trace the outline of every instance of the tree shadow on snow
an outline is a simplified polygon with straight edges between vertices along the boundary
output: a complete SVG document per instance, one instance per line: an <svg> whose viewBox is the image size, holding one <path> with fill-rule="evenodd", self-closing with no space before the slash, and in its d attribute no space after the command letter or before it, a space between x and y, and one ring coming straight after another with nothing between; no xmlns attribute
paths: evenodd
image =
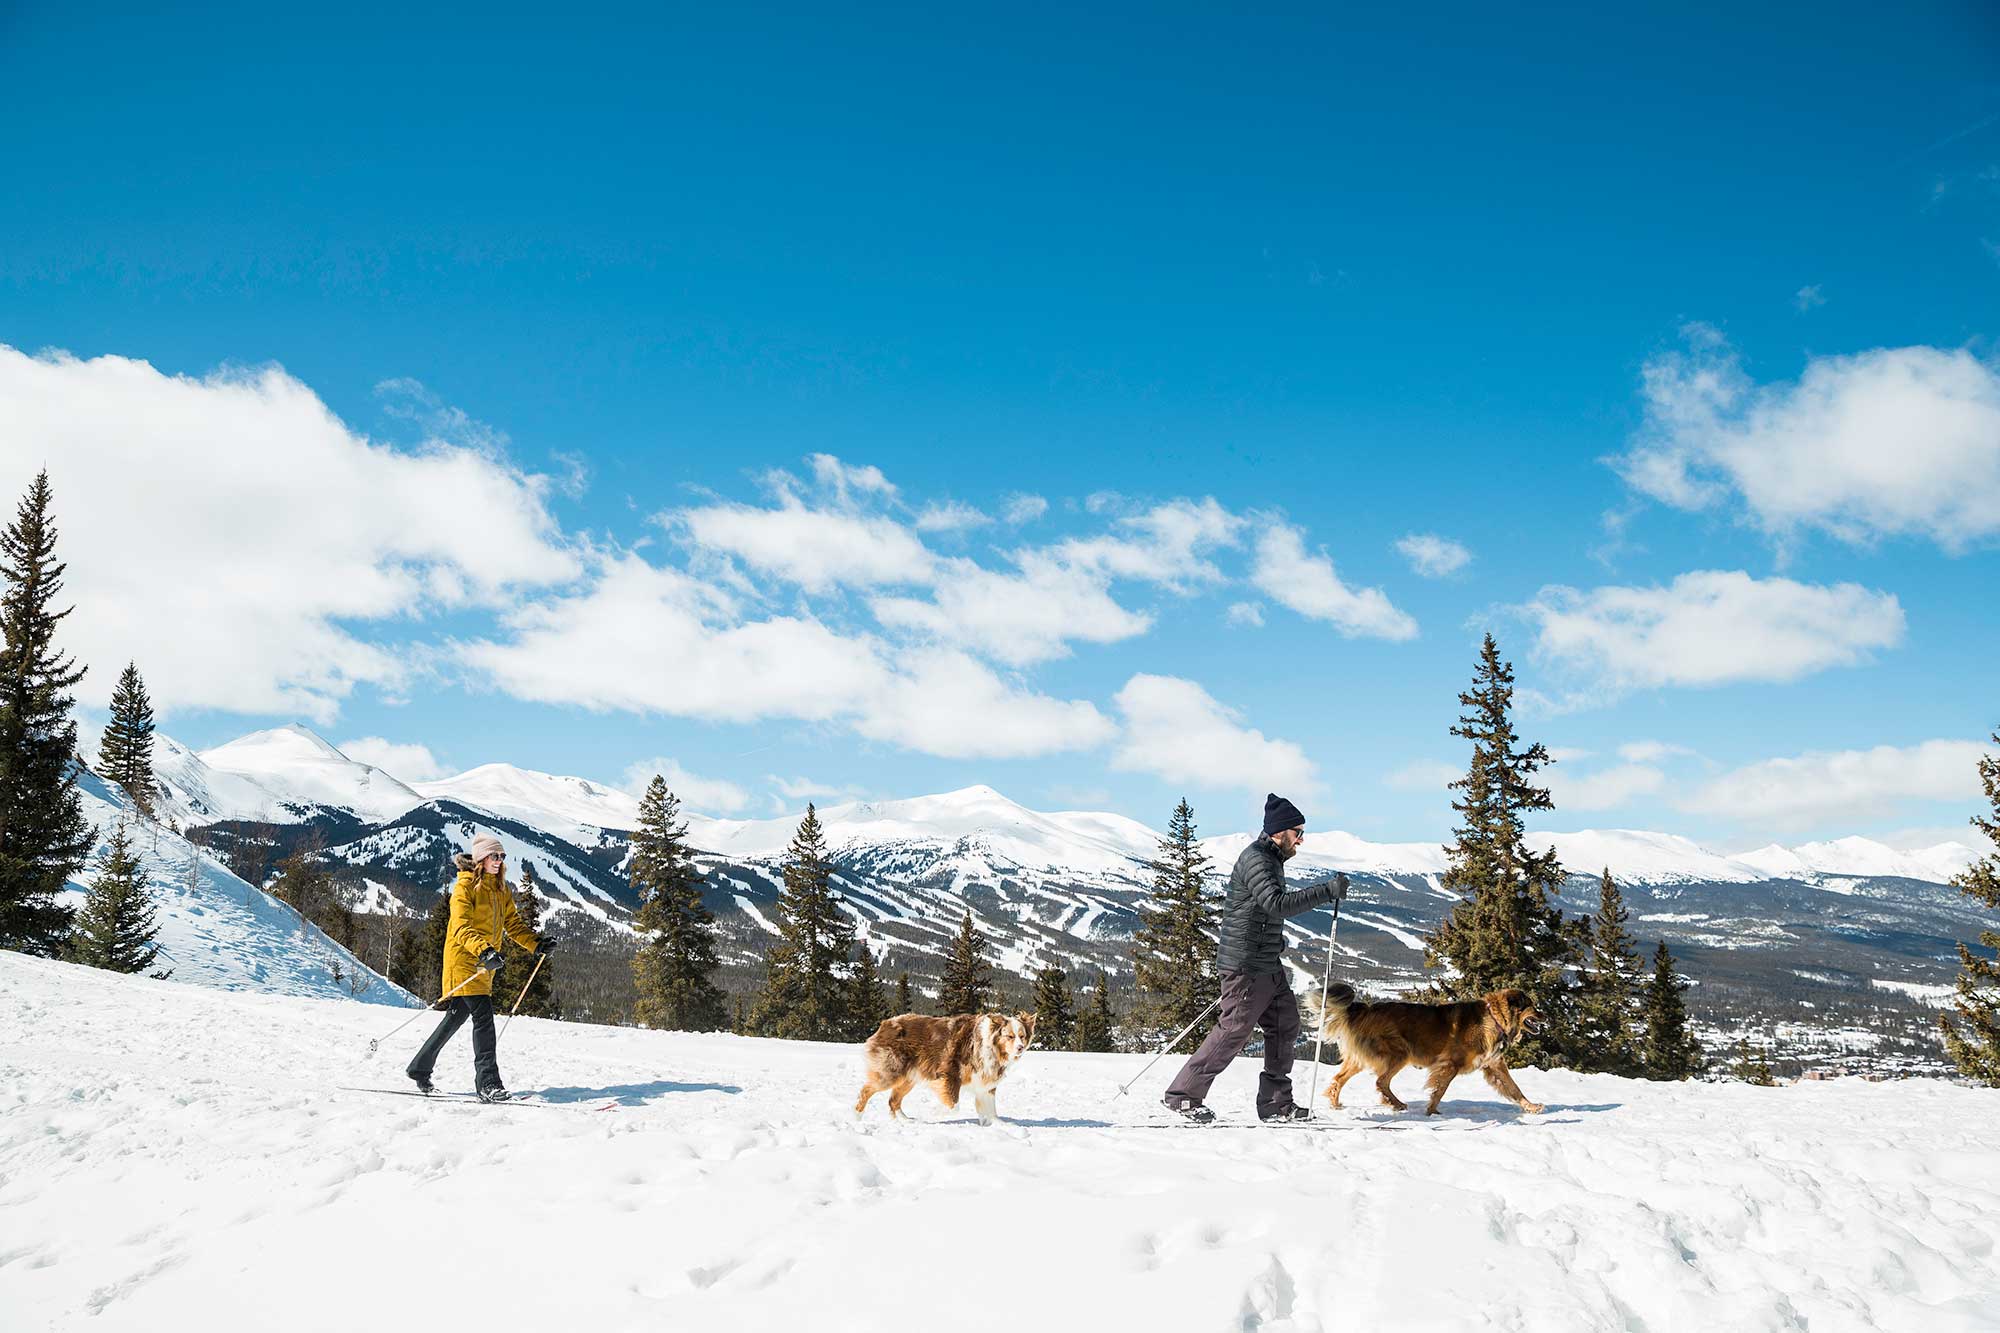
<svg viewBox="0 0 2000 1333"><path fill-rule="evenodd" d="M661 1080L648 1083L617 1085L591 1088L581 1087L553 1087L540 1090L538 1099L552 1103L612 1101L627 1107L643 1105L655 1097L670 1094L713 1092L734 1095L742 1093L740 1086L711 1083L691 1083L668 1080Z"/></svg>

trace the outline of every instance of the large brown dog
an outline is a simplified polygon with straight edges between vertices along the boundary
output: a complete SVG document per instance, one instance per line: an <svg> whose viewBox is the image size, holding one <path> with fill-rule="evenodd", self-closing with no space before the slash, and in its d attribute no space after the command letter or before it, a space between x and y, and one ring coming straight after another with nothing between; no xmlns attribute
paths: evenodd
<svg viewBox="0 0 2000 1333"><path fill-rule="evenodd" d="M1443 1095L1455 1078L1478 1067L1491 1086L1526 1112L1537 1113L1547 1108L1529 1101L1513 1079L1504 1057L1507 1046L1540 1023L1527 992L1517 989L1497 991L1479 1000L1440 1004L1357 1001L1351 987L1335 984L1323 1005L1308 997L1307 1010L1319 1009L1314 1021L1341 1049L1344 1059L1326 1091L1331 1107L1339 1109L1342 1086L1365 1069L1373 1071L1383 1103L1400 1111L1408 1108L1391 1090L1391 1079L1407 1065L1429 1070L1427 1114L1436 1114Z"/></svg>
<svg viewBox="0 0 2000 1333"><path fill-rule="evenodd" d="M867 1076L854 1109L858 1117L876 1093L889 1090L888 1108L892 1119L901 1117L901 1101L918 1079L928 1082L946 1108L957 1108L961 1089L970 1087L981 1124L991 1125L996 1117L996 1089L1010 1064L1021 1056L1032 1040L1034 1015L1026 1012L1014 1015L994 1013L940 1017L906 1014L885 1020L866 1044Z"/></svg>

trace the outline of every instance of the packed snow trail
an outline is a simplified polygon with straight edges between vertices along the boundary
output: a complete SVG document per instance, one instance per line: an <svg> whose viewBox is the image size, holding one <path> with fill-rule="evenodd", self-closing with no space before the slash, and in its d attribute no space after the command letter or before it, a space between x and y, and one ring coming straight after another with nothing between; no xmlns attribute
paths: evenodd
<svg viewBox="0 0 2000 1333"><path fill-rule="evenodd" d="M509 1082L579 1111L530 1112L341 1090L341 1085L395 1087L418 1030L366 1061L392 1012L351 1002L216 991L0 954L0 1327L175 1330L476 1328L870 1330L937 1322L977 1330L1470 1329L1567 1330L1992 1329L2000 1311L2000 1094L1936 1083L1670 1086L1526 1070L1520 1081L1549 1111L1524 1119L1474 1078L1456 1084L1439 1119L1352 1110L1316 1127L1264 1128L1245 1122L1255 1076L1247 1062L1224 1074L1212 1101L1231 1123L1205 1129L1148 1123L1168 1061L1123 1100L1110 1095L1144 1057L1031 1053L999 1092L1002 1123L988 1130L914 1092L911 1125L852 1118L858 1049L519 1020L500 1051ZM443 1088L470 1084L470 1048L462 1037L438 1068Z"/></svg>

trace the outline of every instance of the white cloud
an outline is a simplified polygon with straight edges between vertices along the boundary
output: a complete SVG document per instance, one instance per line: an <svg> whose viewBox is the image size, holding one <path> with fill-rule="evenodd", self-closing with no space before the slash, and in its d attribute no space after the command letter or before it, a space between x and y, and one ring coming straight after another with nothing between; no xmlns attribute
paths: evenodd
<svg viewBox="0 0 2000 1333"><path fill-rule="evenodd" d="M822 488L833 493L837 502L844 506L851 506L862 496L896 497L897 490L877 467L851 465L832 455L821 453L809 456L808 462L815 479Z"/></svg>
<svg viewBox="0 0 2000 1333"><path fill-rule="evenodd" d="M1669 758L1691 756L1695 754L1693 750L1679 744L1654 740L1642 740L1623 744L1617 748L1620 758L1631 764L1653 764Z"/></svg>
<svg viewBox="0 0 2000 1333"><path fill-rule="evenodd" d="M1819 284L1801 287L1794 296L1795 308L1802 313L1826 304L1826 299Z"/></svg>
<svg viewBox="0 0 2000 1333"><path fill-rule="evenodd" d="M1095 748L1111 738L1113 725L1089 702L1059 700L1014 686L968 655L947 649L900 654L897 673L884 681L851 725L859 735L924 753L950 758L1019 758Z"/></svg>
<svg viewBox="0 0 2000 1333"><path fill-rule="evenodd" d="M1417 622L1395 607L1379 589L1352 590L1343 583L1326 553L1308 554L1298 528L1273 522L1258 539L1251 581L1268 596L1303 616L1332 623L1343 635L1376 637L1400 641L1417 637Z"/></svg>
<svg viewBox="0 0 2000 1333"><path fill-rule="evenodd" d="M917 515L914 526L921 532L957 532L989 524L994 520L975 507L957 501L929 502Z"/></svg>
<svg viewBox="0 0 2000 1333"><path fill-rule="evenodd" d="M137 658L158 707L301 715L327 723L357 683L399 687L409 679L408 653L361 638L362 624L407 624L437 610L499 604L522 589L566 581L580 569L546 508L549 479L520 472L487 450L434 442L414 451L378 444L348 429L306 386L276 367L224 370L204 378L165 375L141 360L28 355L0 346L0 466L22 489L38 467L49 469L75 613L64 625L64 645L92 668L82 698L101 702L127 658Z"/></svg>
<svg viewBox="0 0 2000 1333"><path fill-rule="evenodd" d="M1657 794L1666 787L1666 776L1660 769L1645 764L1632 763L1588 773L1572 773L1558 768L1550 770L1544 775L1558 810L1597 811L1620 808L1640 796Z"/></svg>
<svg viewBox="0 0 2000 1333"><path fill-rule="evenodd" d="M828 798L839 800L861 799L866 793L862 788L852 785L827 783L804 777L788 778L773 774L767 775L766 780L780 799L780 805L802 801L822 801Z"/></svg>
<svg viewBox="0 0 2000 1333"><path fill-rule="evenodd" d="M1022 666L1067 655L1069 640L1107 644L1145 633L1152 623L1151 617L1125 609L1112 598L1102 575L1061 563L1041 551L1022 553L1018 573L992 571L966 559L947 562L938 576L932 600L881 596L870 601L871 611L884 626L918 632L971 647L1009 665Z"/></svg>
<svg viewBox="0 0 2000 1333"><path fill-rule="evenodd" d="M1414 571L1425 578L1446 578L1467 566L1473 558L1471 552L1459 542L1433 534L1418 534L1412 533L1396 542L1396 549L1409 560Z"/></svg>
<svg viewBox="0 0 2000 1333"><path fill-rule="evenodd" d="M1317 770L1299 746L1242 725L1236 713L1224 707L1195 682L1180 678L1142 674L1133 676L1115 697L1125 723L1111 762L1115 769L1150 773L1165 780L1207 788L1234 788L1261 792L1273 790L1307 794L1318 790Z"/></svg>
<svg viewBox="0 0 2000 1333"><path fill-rule="evenodd" d="M1060 701L1009 683L961 652L896 650L871 636L845 634L807 616L743 620L729 595L677 571L654 567L633 553L604 559L595 583L585 592L525 605L502 617L511 637L456 645L453 657L476 677L520 699L590 708L730 721L783 718L843 725L865 737L945 757L1016 757L1092 747L1107 739L1111 727L1090 703Z"/></svg>
<svg viewBox="0 0 2000 1333"><path fill-rule="evenodd" d="M1117 520L1118 535L1066 539L1048 550L1051 557L1065 565L1105 576L1151 582L1179 591L1223 581L1223 575L1206 557L1210 551L1235 545L1242 520L1208 497L1200 501L1177 499Z"/></svg>
<svg viewBox="0 0 2000 1333"><path fill-rule="evenodd" d="M1837 820L1879 819L1908 803L1923 801L1976 801L1983 795L1977 765L1990 748L1977 742L1938 739L1904 747L1883 745L1864 750L1811 752L1794 757L1770 759L1727 772L1698 787L1677 804L1688 811L1781 828L1802 828Z"/></svg>
<svg viewBox="0 0 2000 1333"><path fill-rule="evenodd" d="M1601 689L1613 691L1664 686L1714 686L1738 682L1787 682L1821 670L1866 661L1871 650L1896 646L1902 640L1906 619L1897 598L1852 584L1809 585L1782 578L1756 579L1741 571L1697 571L1678 576L1669 587L1602 587L1586 592L1563 586L1547 587L1520 611L1538 627L1537 655L1589 678Z"/></svg>
<svg viewBox="0 0 2000 1333"><path fill-rule="evenodd" d="M1551 759L1558 762L1574 762L1584 760L1592 757L1594 752L1588 749L1568 747L1550 747L1548 751Z"/></svg>
<svg viewBox="0 0 2000 1333"><path fill-rule="evenodd" d="M1739 496L1757 525L1781 540L1814 528L1853 544L1897 536L1927 537L1954 553L2000 534L2000 372L1968 351L1916 346L1811 358L1798 381L1756 385L1718 333L1696 327L1688 351L1659 357L1645 368L1646 423L1631 451L1612 461L1631 486L1658 500L1683 509L1705 509Z"/></svg>
<svg viewBox="0 0 2000 1333"><path fill-rule="evenodd" d="M1384 780L1385 785L1395 790L1446 793L1448 784L1465 777L1465 770L1440 761L1420 761L1411 762L1388 774Z"/></svg>
<svg viewBox="0 0 2000 1333"><path fill-rule="evenodd" d="M1238 602L1230 605L1227 610L1227 619L1230 624L1245 627L1261 627L1266 623L1261 604L1254 602Z"/></svg>
<svg viewBox="0 0 2000 1333"><path fill-rule="evenodd" d="M659 776L685 809L706 813L735 814L745 809L751 802L751 796L743 787L724 779L703 777L689 772L676 760L664 756L631 763L623 773L623 789L636 796L643 794L654 776Z"/></svg>
<svg viewBox="0 0 2000 1333"><path fill-rule="evenodd" d="M1034 521L1044 516L1050 507L1045 497L1034 494L1014 494L1006 498L1002 510L1002 517L1007 524L1018 526Z"/></svg>
<svg viewBox="0 0 2000 1333"><path fill-rule="evenodd" d="M375 767L406 783L426 782L449 776L452 771L437 760L426 745L415 743L395 743L380 737L363 737L341 742L336 747L349 758Z"/></svg>
<svg viewBox="0 0 2000 1333"><path fill-rule="evenodd" d="M685 532L691 542L702 549L736 558L754 570L795 584L809 593L824 593L838 586L869 587L927 581L936 561L927 548L903 526L885 517L809 508L790 497L778 508L723 503L664 515L662 521Z"/></svg>

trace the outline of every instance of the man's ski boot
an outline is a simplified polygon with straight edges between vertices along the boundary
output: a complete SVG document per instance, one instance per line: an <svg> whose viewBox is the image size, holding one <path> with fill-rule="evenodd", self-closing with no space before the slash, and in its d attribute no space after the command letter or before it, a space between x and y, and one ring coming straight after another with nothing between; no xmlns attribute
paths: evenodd
<svg viewBox="0 0 2000 1333"><path fill-rule="evenodd" d="M408 1076L415 1084L418 1091L425 1096L433 1095L436 1091L433 1083L428 1075L409 1074Z"/></svg>
<svg viewBox="0 0 2000 1333"><path fill-rule="evenodd" d="M1207 1125L1213 1123L1216 1117L1213 1111L1204 1104L1194 1099L1182 1097L1167 1097L1162 1099L1165 1106L1191 1123L1199 1125Z"/></svg>
<svg viewBox="0 0 2000 1333"><path fill-rule="evenodd" d="M491 1103L505 1102L511 1100L511 1095L503 1086L495 1085L490 1087L479 1089L477 1095L481 1101Z"/></svg>
<svg viewBox="0 0 2000 1333"><path fill-rule="evenodd" d="M1295 1105L1288 1105L1268 1112L1259 1112L1259 1120L1268 1124L1286 1124L1312 1121L1313 1116L1309 1109Z"/></svg>

